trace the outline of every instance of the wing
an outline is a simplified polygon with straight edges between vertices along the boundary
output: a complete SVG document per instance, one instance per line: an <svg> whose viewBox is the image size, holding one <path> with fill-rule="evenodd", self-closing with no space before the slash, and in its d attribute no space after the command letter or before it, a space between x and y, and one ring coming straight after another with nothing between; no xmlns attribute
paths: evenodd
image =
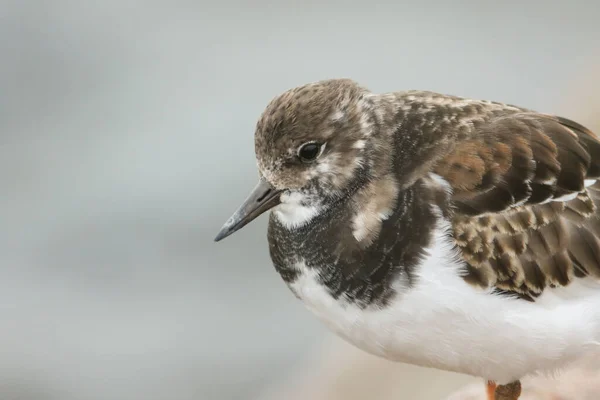
<svg viewBox="0 0 600 400"><path fill-rule="evenodd" d="M468 281L485 287L495 287L502 291L516 292L528 298L536 298L546 287L565 286L578 277L593 276L600 278L600 180L600 140L588 129L568 119L530 112L516 112L495 118L477 127L472 135L457 142L452 151L441 159L433 171L448 181L452 188L453 218L452 224L455 241L468 264Z"/></svg>

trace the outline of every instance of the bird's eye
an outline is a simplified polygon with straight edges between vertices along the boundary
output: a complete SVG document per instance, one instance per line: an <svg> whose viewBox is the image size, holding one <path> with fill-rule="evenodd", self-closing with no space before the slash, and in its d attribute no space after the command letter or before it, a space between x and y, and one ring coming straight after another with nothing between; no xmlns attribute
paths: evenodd
<svg viewBox="0 0 600 400"><path fill-rule="evenodd" d="M313 161L319 156L321 149L321 144L313 142L303 144L298 151L298 155L301 160L306 163Z"/></svg>

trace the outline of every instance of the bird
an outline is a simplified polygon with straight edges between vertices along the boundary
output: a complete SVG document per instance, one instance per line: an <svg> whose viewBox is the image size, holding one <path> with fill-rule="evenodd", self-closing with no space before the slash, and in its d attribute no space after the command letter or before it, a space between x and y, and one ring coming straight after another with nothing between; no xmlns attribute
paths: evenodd
<svg viewBox="0 0 600 400"><path fill-rule="evenodd" d="M582 358L600 352L600 139L586 127L570 119L496 101L480 100L423 90L375 93L351 78L335 78L311 82L280 93L269 102L256 123L253 142L259 182L214 238L219 242L268 211L269 216L267 234L269 254L274 267L294 295L332 332L363 351L389 360L483 378L489 399L516 400L521 395L521 380L535 374L553 374Z"/></svg>

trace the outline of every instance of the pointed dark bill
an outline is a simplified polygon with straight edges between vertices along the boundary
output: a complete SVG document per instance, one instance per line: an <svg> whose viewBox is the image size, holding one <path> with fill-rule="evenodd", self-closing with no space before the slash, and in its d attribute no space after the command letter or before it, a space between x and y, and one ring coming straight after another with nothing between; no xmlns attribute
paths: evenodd
<svg viewBox="0 0 600 400"><path fill-rule="evenodd" d="M263 213L272 208L280 203L280 198L281 190L277 190L269 183L262 178L245 201L223 226L217 235L214 240L217 242L232 234L243 227L250 222Z"/></svg>

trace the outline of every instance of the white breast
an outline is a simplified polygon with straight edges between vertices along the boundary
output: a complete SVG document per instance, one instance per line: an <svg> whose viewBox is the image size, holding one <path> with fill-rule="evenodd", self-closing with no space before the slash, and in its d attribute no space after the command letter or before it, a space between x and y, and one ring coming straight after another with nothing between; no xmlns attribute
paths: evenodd
<svg viewBox="0 0 600 400"><path fill-rule="evenodd" d="M350 303L333 299L325 287L318 282L316 270L307 268L302 261L296 265L300 277L289 286L304 302L308 308L332 330L361 349L382 357L412 364L458 372L506 383L537 372L553 372L583 355L600 351L600 286L595 282L584 281L576 286L572 284L568 290L548 291L534 303L475 290L459 276L460 266L444 233L447 225L441 222L429 253L418 269L416 283L408 289L400 276L397 282L398 295L384 308L369 307L363 310ZM574 291L579 291L577 296L572 295Z"/></svg>

